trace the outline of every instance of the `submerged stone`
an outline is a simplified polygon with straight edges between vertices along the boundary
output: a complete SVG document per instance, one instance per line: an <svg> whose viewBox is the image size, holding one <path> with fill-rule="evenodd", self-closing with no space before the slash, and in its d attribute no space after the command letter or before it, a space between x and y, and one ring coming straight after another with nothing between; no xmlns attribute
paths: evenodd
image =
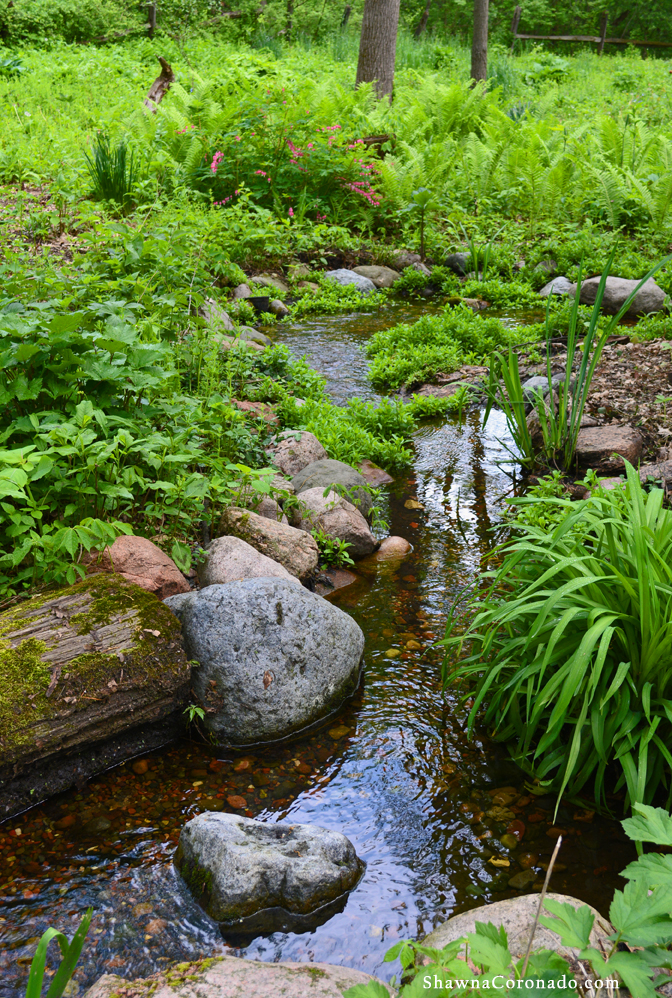
<svg viewBox="0 0 672 998"><path fill-rule="evenodd" d="M260 932L277 931L278 927L294 924L298 927L308 924L307 918L327 905L344 900L344 896L357 885L364 868L351 842L339 832L305 824L267 823L236 815L205 812L190 821L182 828L174 863L197 902L221 926L241 931Z"/></svg>

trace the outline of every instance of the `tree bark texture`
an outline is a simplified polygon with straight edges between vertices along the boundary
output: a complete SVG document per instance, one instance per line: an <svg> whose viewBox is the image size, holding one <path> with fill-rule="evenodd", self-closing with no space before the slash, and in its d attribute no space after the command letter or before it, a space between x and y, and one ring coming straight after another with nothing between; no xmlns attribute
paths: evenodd
<svg viewBox="0 0 672 998"><path fill-rule="evenodd" d="M426 0L426 2L424 10L420 20L414 32L414 38L417 40L423 35L426 29L430 11L432 4L432 0Z"/></svg>
<svg viewBox="0 0 672 998"><path fill-rule="evenodd" d="M156 108L170 88L171 85L175 78L170 64L162 57L157 57L161 66L161 72L152 85L143 103L155 113Z"/></svg>
<svg viewBox="0 0 672 998"><path fill-rule="evenodd" d="M67 589L26 601L0 615L0 801L4 801L5 785L18 777L44 772L59 758L73 755L87 757L94 745L159 722L183 708L189 689L190 669L182 646L179 621L156 597L118 575L97 574Z"/></svg>
<svg viewBox="0 0 672 998"><path fill-rule="evenodd" d="M392 96L393 87L400 0L365 0L356 81L357 86L363 83L372 82L379 97Z"/></svg>
<svg viewBox="0 0 672 998"><path fill-rule="evenodd" d="M488 34L489 0L474 0L474 17L471 64L471 76L474 81L487 80L487 72Z"/></svg>

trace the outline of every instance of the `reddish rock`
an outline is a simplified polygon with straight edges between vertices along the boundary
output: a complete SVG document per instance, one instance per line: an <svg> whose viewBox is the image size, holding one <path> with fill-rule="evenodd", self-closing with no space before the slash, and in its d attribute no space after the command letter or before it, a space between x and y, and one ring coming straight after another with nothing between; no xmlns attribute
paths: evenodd
<svg viewBox="0 0 672 998"><path fill-rule="evenodd" d="M391 483L395 480L388 473L374 465L369 459L362 461L358 469L359 473L365 478L368 483L376 487Z"/></svg>
<svg viewBox="0 0 672 998"><path fill-rule="evenodd" d="M669 489L672 485L672 460L666 460L655 463L641 466L639 470L640 481L644 484L652 480L657 483L660 483L662 488ZM604 481L601 483L604 488Z"/></svg>
<svg viewBox="0 0 672 998"><path fill-rule="evenodd" d="M115 539L113 544L102 552L92 552L82 558L83 563L88 564L88 572L115 572L131 582L146 590L154 593L161 600L169 596L190 591L190 586L171 558L152 542L144 537L132 535L123 535Z"/></svg>
<svg viewBox="0 0 672 998"><path fill-rule="evenodd" d="M140 760L138 760L132 764L132 768L133 772L137 775L142 775L148 772L149 768L148 762L145 758Z"/></svg>
<svg viewBox="0 0 672 998"><path fill-rule="evenodd" d="M238 410L249 413L258 418L262 418L268 425L279 425L279 420L273 406L267 403L261 402L253 402L245 400L232 400L233 405L235 405Z"/></svg>
<svg viewBox="0 0 672 998"><path fill-rule="evenodd" d="M577 458L580 465L615 470L623 468L625 460L635 465L641 454L643 443L641 435L634 427L610 424L596 427L582 428L579 432L577 442Z"/></svg>

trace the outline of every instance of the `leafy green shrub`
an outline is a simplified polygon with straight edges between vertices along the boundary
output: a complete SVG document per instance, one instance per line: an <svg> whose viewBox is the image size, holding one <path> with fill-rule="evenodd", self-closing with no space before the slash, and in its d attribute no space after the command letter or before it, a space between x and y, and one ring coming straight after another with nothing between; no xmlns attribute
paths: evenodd
<svg viewBox="0 0 672 998"><path fill-rule="evenodd" d="M488 989L502 993L515 992L572 995L579 993L602 996L615 994L621 980L631 994L641 998L655 998L658 987L670 981L669 974L659 973L658 968L672 969L672 922L669 895L672 878L672 856L651 852L630 863L621 874L628 882L623 891L615 890L608 914L615 931L608 937L609 945L602 952L590 944L595 917L587 905L578 906L542 896L540 924L558 935L562 947L579 949L578 960L590 966L589 974L579 962L583 977L578 988L574 969L556 951L532 949L524 959L514 960L510 954L506 930L491 923L475 922L475 931L440 950L410 941L399 942L386 953L385 962L400 960L406 978L413 978L401 987L398 998L440 998L455 998ZM672 847L672 818L664 809L635 804L633 817L621 822L629 839L666 848ZM344 998L385 998L388 990L376 982L354 986L344 993Z"/></svg>
<svg viewBox="0 0 672 998"><path fill-rule="evenodd" d="M0 14L0 32L9 44L35 42L51 44L59 39L69 43L89 41L138 25L140 19L131 13L132 8L118 0L15 0L12 4L4 5Z"/></svg>
<svg viewBox="0 0 672 998"><path fill-rule="evenodd" d="M378 332L367 342L367 353L373 358L369 375L374 385L395 388L405 383L411 384L430 379L439 372L450 373L466 363L480 363L496 348L519 342L529 334L520 329L511 330L504 327L500 320L476 315L467 307L450 308L437 315L425 316L413 324L402 324Z"/></svg>
<svg viewBox="0 0 672 998"><path fill-rule="evenodd" d="M663 787L672 800L672 723L669 709L672 645L672 513L663 507L663 491L644 492L634 469L628 465L626 490L595 491L590 499L576 503L561 498L511 500L516 507L540 502L565 514L556 525L516 522L516 536L499 549L499 566L491 575L487 591L473 596L469 604L474 616L463 636L452 635L450 624L443 644L452 652L468 647L468 657L455 663L447 654L444 665L445 681L478 678L469 724L471 733L481 710L496 740L505 741L518 765L560 796L578 794L591 779L596 801L604 804L609 766L619 774L615 788L626 787L626 803L650 802Z"/></svg>

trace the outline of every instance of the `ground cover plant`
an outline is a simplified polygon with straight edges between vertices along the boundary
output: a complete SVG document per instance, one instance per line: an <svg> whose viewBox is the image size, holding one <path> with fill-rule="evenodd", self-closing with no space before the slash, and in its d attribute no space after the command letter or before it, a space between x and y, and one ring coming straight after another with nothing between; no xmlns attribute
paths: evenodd
<svg viewBox="0 0 672 998"><path fill-rule="evenodd" d="M507 742L514 760L547 791L575 796L590 785L598 802L607 805L607 792L624 790L625 805L651 802L659 792L672 799L672 757L669 750L669 666L672 625L672 580L669 548L672 537L672 512L663 506L663 490L645 492L633 467L627 466L627 488L605 491L596 486L589 499L576 503L561 497L530 497L511 501L524 512L538 505L562 515L544 521L528 516L516 522L514 536L499 549L499 566L486 575L487 585L470 599L474 617L463 634L446 633L445 681L477 680L469 724L472 733L480 711L494 738ZM453 653L465 648L468 654L457 662Z"/></svg>

